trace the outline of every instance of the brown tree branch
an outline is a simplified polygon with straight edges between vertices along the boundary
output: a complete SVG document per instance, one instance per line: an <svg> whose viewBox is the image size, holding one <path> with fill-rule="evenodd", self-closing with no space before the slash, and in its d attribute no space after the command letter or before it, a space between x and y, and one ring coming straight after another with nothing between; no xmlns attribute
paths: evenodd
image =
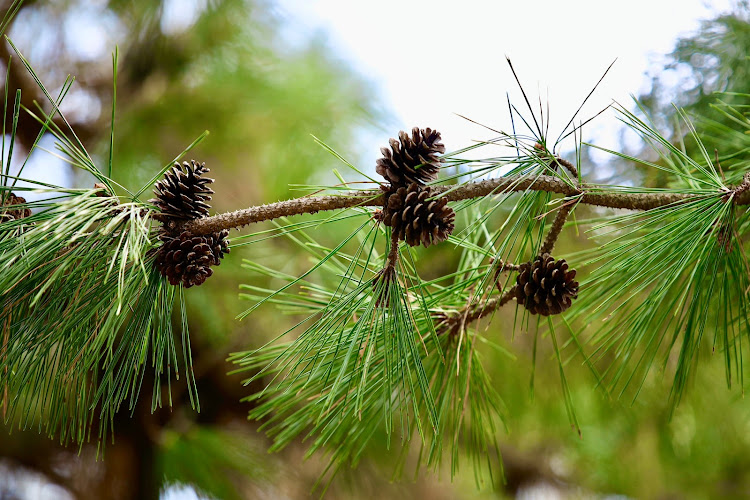
<svg viewBox="0 0 750 500"><path fill-rule="evenodd" d="M509 302L515 297L511 290L490 299L464 307L458 314L450 316L446 316L436 325L436 332L438 335L448 333L452 335L457 333L464 326L480 319L490 314Z"/></svg>
<svg viewBox="0 0 750 500"><path fill-rule="evenodd" d="M547 192L579 197L579 203L618 209L641 210L648 210L699 198L695 195L682 193L659 192L649 193L634 193L607 191L600 186L574 186L558 178L549 176L525 177L516 176L497 178L468 183L460 186L433 186L433 192L437 195L443 194L450 201L456 201L487 196L487 195L530 190ZM206 234L226 229L237 228L253 223L288 216L361 206L382 206L385 198L379 190L357 192L347 196L326 196L306 197L257 206L186 222L179 226L175 224L170 230L187 230L194 234ZM738 187L735 191L734 202L739 205L750 205L750 190Z"/></svg>
<svg viewBox="0 0 750 500"><path fill-rule="evenodd" d="M578 171L576 166L572 163L560 157L555 157L554 161L559 164L566 168L572 175L574 180L578 180Z"/></svg>
<svg viewBox="0 0 750 500"><path fill-rule="evenodd" d="M194 234L206 234L219 231L223 229L239 228L249 224L289 216L303 214L312 214L321 211L349 208L360 206L383 206L384 196L378 191L360 192L350 196L331 196L305 197L252 207L244 209L186 222L180 227L168 228L186 230Z"/></svg>
<svg viewBox="0 0 750 500"><path fill-rule="evenodd" d="M572 200L562 205L558 210L552 225L539 251L540 255L547 253L551 253L554 246L563 228L568 216L576 204L576 200Z"/></svg>

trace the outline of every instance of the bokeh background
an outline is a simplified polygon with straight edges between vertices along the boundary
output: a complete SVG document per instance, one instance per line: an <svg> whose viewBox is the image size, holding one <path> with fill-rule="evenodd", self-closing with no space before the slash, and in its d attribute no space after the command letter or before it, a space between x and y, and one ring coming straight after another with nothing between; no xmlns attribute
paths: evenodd
<svg viewBox="0 0 750 500"><path fill-rule="evenodd" d="M111 51L119 47L114 177L125 186L141 185L206 129L211 133L189 156L206 162L216 179L214 209L220 212L297 196L294 185L335 183L334 167L350 179L357 178L312 139L312 133L363 170L371 173L380 148L401 129L430 126L441 131L449 151L493 135L458 114L496 129L510 130L506 96L517 102L521 95L504 58L510 56L528 92L550 106L550 129L562 128L614 59L618 59L582 112L581 120L594 115L614 101L633 108L630 93L638 96L671 138L672 101L696 113L708 112L713 90L749 91L750 15L744 2L535 2L383 2L222 0L27 0L7 32L54 95L70 73L77 81L61 108L92 156L106 158L113 87ZM476 488L468 461L452 483L448 471L391 479L393 458L383 446L369 451L357 469L342 471L326 493L329 498L709 498L750 496L750 405L740 390L725 390L721 361L707 357L688 394L672 417L668 405L669 377L653 374L636 401L607 399L586 369L572 362L566 370L584 437L569 429L555 361L544 351L537 361L534 398L529 392L532 335L512 335L500 314L486 332L516 356L514 360L488 350L484 362L507 406L507 431L500 437L507 481ZM269 284L240 266L244 256L300 274L310 264L291 243L274 239L269 244L236 248L206 285L187 291L194 363L202 410L196 414L184 393L176 392L175 407L151 413L147 390L132 415L122 411L103 459L97 457L97 443L67 448L33 431L0 432L0 499L73 498L307 498L327 462L321 457L306 458L302 441L277 454L267 454L269 442L246 417L250 405L240 400L252 392L226 361L229 353L260 346L294 322L268 306L242 322L233 318L250 304L237 298L240 283ZM586 149L584 173L592 179L659 185L663 179ZM583 129L585 141L638 154L642 146L608 110ZM50 155L38 150L25 175L62 185L89 186L93 183ZM27 108L45 100L15 56L2 90L20 88ZM18 131L19 148L30 148L40 128L32 118L22 114ZM448 271L457 255L445 249L429 249L432 273ZM571 253L585 244L583 235L565 233L560 246ZM0 74L4 75L13 51L6 42L0 43ZM323 237L332 242L350 230L333 226ZM54 150L53 141L44 138L41 146ZM11 5L0 1L0 15Z"/></svg>

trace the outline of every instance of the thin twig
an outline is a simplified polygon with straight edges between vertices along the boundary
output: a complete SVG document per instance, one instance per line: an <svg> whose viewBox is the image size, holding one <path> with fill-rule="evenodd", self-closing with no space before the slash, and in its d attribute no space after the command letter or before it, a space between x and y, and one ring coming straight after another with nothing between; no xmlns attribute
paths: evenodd
<svg viewBox="0 0 750 500"><path fill-rule="evenodd" d="M397 279L397 266L399 254L398 250L399 242L399 236L396 231L392 231L390 249L385 266L378 274L378 276L373 283L373 288L379 296L376 299L376 307L383 305L387 306L390 304L389 297L389 289L392 282ZM382 288L378 291L379 283L383 282Z"/></svg>
<svg viewBox="0 0 750 500"><path fill-rule="evenodd" d="M556 162L564 167L571 173L574 180L577 181L578 179L578 171L576 166L572 163L560 157L555 157L555 162Z"/></svg>
<svg viewBox="0 0 750 500"><path fill-rule="evenodd" d="M520 269L520 265L518 265L500 260L496 262L498 262L498 272L506 271L507 270L517 271ZM491 264L493 264L497 261L493 258L491 258L490 261Z"/></svg>
<svg viewBox="0 0 750 500"><path fill-rule="evenodd" d="M387 259L387 266L395 269L398 261L399 236L397 231L391 231L391 244L389 253Z"/></svg>
<svg viewBox="0 0 750 500"><path fill-rule="evenodd" d="M558 210L552 225L539 251L540 255L547 253L551 253L565 223L569 214L577 203L577 200L570 200L562 205Z"/></svg>
<svg viewBox="0 0 750 500"><path fill-rule="evenodd" d="M572 175L572 180L577 183L578 181L578 171L576 166L572 163L550 152L541 144L538 142L534 144L534 149L538 151L539 158L543 160L551 169L557 171L559 165L567 169Z"/></svg>
<svg viewBox="0 0 750 500"><path fill-rule="evenodd" d="M498 291L502 292L502 287L499 282L499 276L501 272L508 271L520 271L521 266L511 263L505 262L500 260L493 278L495 285L498 289ZM493 257L490 262L492 264L496 261Z"/></svg>
<svg viewBox="0 0 750 500"><path fill-rule="evenodd" d="M436 328L438 335L448 333L452 335L458 333L458 330L463 328L467 325L484 317L495 311L512 300L516 296L511 289L499 296L494 297L485 301L480 304L476 304L466 306L457 314L449 317L445 317Z"/></svg>

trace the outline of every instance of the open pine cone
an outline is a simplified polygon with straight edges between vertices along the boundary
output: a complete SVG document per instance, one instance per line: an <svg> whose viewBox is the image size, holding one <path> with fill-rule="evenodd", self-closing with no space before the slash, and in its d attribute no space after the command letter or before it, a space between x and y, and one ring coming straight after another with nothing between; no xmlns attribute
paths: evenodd
<svg viewBox="0 0 750 500"><path fill-rule="evenodd" d="M7 220L12 218L16 220L28 217L32 214L31 210L26 207L17 207L13 209L0 208L0 222ZM6 194L4 204L3 202L3 207L25 204L26 202L25 198L17 196L11 192Z"/></svg>
<svg viewBox="0 0 750 500"><path fill-rule="evenodd" d="M444 160L437 155L445 153L445 147L442 143L440 133L429 128L421 129L414 127L410 136L407 132L399 131L399 141L393 138L389 140L390 148L381 148L382 157L376 161L376 171L395 187L407 186L413 183L421 185L437 179L440 163Z"/></svg>
<svg viewBox="0 0 750 500"><path fill-rule="evenodd" d="M536 257L533 262L525 263L521 265L514 290L517 301L528 309L531 314L539 314L543 316L558 314L568 309L572 304L572 299L577 298L579 283L575 281L576 271L570 269L565 259L555 260L548 252Z"/></svg>
<svg viewBox="0 0 750 500"><path fill-rule="evenodd" d="M154 219L164 222L174 219L194 219L208 216L210 205L206 202L211 200L211 195L215 192L206 185L213 183L213 179L201 177L210 170L205 167L205 163L199 164L191 159L191 163L183 162L182 166L178 163L165 173L164 178L156 183L154 193L157 197L148 201L158 206L159 211L153 215Z"/></svg>
<svg viewBox="0 0 750 500"><path fill-rule="evenodd" d="M416 183L412 183L408 188L402 187L389 194L383 212L383 223L397 233L399 238L411 246L422 244L426 247L445 241L454 229L455 212L447 204L447 199L443 198L427 201L431 191L429 187L421 187Z"/></svg>
<svg viewBox="0 0 750 500"><path fill-rule="evenodd" d="M205 235L194 235L186 231L175 237L165 233L160 235L163 244L157 252L156 265L162 275L168 278L170 284L175 285L182 283L185 288L201 284L214 273L210 266L220 264L220 260L229 250L227 236L229 231L225 229L217 233Z"/></svg>
<svg viewBox="0 0 750 500"><path fill-rule="evenodd" d="M155 265L162 275L173 285L182 284L185 288L200 285L213 274L211 266L220 264L220 260L229 250L227 237L228 229L205 235L195 235L183 230L179 235L175 231L175 220L191 220L208 216L212 191L208 186L214 179L201 177L210 170L205 167L205 163L199 164L192 159L190 163L184 162L181 167L177 162L155 186L154 193L158 197L149 201L160 209L152 216L163 223L158 237L163 243L157 250Z"/></svg>

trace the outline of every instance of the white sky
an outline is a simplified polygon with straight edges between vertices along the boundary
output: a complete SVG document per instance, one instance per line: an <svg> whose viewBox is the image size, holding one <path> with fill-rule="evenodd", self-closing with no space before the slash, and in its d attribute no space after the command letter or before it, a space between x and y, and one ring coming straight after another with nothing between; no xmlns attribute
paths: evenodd
<svg viewBox="0 0 750 500"><path fill-rule="evenodd" d="M504 57L510 57L526 91L532 101L549 96L551 117L550 135L556 137L611 62L618 60L579 117L585 120L615 100L630 108L632 95L647 88L646 70L660 71L663 55L671 51L678 36L697 30L699 22L731 8L730 0L703 1L699 0L561 1L511 2L469 0L435 1L383 0L370 2L333 0L279 0L280 9L287 18L287 39L304 38L314 34L328 39L330 46L379 87L384 103L397 112L390 129L374 139L381 146L400 129L428 126L440 130L448 150L464 147L476 139L489 139L493 134L456 116L455 112L497 129L511 130L505 91L520 110L523 101ZM611 110L584 129L584 139L606 147L617 147L617 122ZM374 162L379 155L377 146L363 159Z"/></svg>

